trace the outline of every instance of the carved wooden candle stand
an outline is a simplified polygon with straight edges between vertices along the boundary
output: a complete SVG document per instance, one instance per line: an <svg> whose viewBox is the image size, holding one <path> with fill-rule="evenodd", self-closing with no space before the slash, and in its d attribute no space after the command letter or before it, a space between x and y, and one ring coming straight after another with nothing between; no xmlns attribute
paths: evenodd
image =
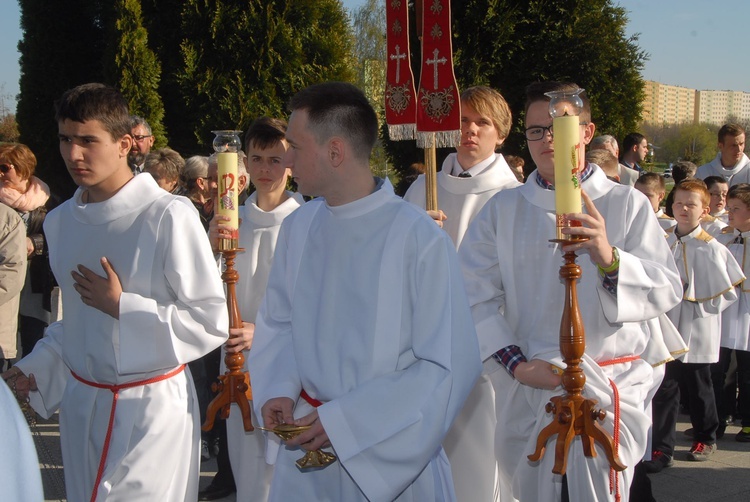
<svg viewBox="0 0 750 502"><path fill-rule="evenodd" d="M212 430L216 416L219 412L222 419L226 419L229 415L231 403L237 403L242 416L244 430L248 432L254 430L251 418L251 412L247 392L251 392L248 374L243 371L245 357L241 351L234 353L225 354L226 374L218 376L219 381L212 384L212 390L218 394L207 407L206 420L202 427L203 432ZM234 248L221 251L225 262L225 270L222 275L222 279L227 286L227 303L231 328L242 328L242 322L239 310L236 293L236 284L239 279L239 274L234 268L235 254L243 249Z"/></svg>
<svg viewBox="0 0 750 502"><path fill-rule="evenodd" d="M582 397L586 377L580 365L585 348L585 336L584 327L578 303L576 283L582 274L581 268L576 263L576 255L574 251L564 253L564 263L560 269L560 276L565 282L565 301L560 328L560 348L566 367L562 375L562 385L566 392L563 396L552 397L545 410L554 415L553 421L540 431L534 453L527 458L532 461L539 461L544 455L547 442L553 435L557 435L553 473L563 475L566 471L568 453L572 440L577 436L581 436L584 453L587 457L597 457L593 442L598 442L602 447L610 465L616 471L623 471L627 467L621 463L611 436L598 422L604 420L607 412L596 408L598 400ZM552 241L568 245L571 240L560 240L556 239Z"/></svg>

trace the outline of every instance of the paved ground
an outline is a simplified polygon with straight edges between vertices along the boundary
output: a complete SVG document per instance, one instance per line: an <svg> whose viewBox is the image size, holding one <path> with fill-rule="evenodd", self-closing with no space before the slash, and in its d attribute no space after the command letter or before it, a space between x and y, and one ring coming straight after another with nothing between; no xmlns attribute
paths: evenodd
<svg viewBox="0 0 750 502"><path fill-rule="evenodd" d="M727 428L726 436L718 442L718 451L709 461L700 463L687 461L686 456L691 444L690 439L680 433L689 426L685 421L687 417L680 415L678 442L674 466L658 474L651 475L654 495L658 502L709 502L750 500L750 443L739 443L734 440L734 436L739 430L739 426L731 426ZM59 444L59 430L56 416L48 421L41 421L35 428L35 439L40 457L40 462L46 501L66 501L65 495ZM201 481L202 488L209 484L217 468L214 460L202 464ZM220 502L236 502L234 495L220 500Z"/></svg>

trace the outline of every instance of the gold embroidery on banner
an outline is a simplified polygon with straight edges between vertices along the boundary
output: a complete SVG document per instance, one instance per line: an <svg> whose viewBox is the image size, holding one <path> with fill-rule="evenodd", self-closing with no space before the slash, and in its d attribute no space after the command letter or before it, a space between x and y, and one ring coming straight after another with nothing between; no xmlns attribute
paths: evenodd
<svg viewBox="0 0 750 502"><path fill-rule="evenodd" d="M401 34L403 29L401 24L399 20L397 19L396 19L393 24L391 29L393 33L400 35Z"/></svg>
<svg viewBox="0 0 750 502"><path fill-rule="evenodd" d="M442 38L443 33L439 25L439 24L436 23L433 27L431 31L431 35L433 39L438 39Z"/></svg>
<svg viewBox="0 0 750 502"><path fill-rule="evenodd" d="M438 15L442 12L443 8L441 4L441 0L433 0L433 3L430 9L433 14L434 15Z"/></svg>
<svg viewBox="0 0 750 502"><path fill-rule="evenodd" d="M455 103L453 95L453 87L452 85L447 88L436 92L430 92L425 90L420 99L420 103L428 117L436 122L441 123L444 118L450 115Z"/></svg>
<svg viewBox="0 0 750 502"><path fill-rule="evenodd" d="M390 4L393 9L397 9L401 7L401 0L392 0Z"/></svg>
<svg viewBox="0 0 750 502"><path fill-rule="evenodd" d="M410 88L410 80L409 80L402 86L394 86L390 84L387 84L386 91L386 99L389 109L400 115L409 105L411 97Z"/></svg>

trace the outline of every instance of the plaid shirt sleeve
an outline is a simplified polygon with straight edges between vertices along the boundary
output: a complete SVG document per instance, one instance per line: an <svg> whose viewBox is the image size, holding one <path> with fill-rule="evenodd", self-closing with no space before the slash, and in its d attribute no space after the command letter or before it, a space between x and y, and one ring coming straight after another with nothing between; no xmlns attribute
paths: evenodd
<svg viewBox="0 0 750 502"><path fill-rule="evenodd" d="M605 273L600 271L600 274L602 278L602 285L607 292L616 297L617 295L617 291L619 271L619 267L613 271Z"/></svg>
<svg viewBox="0 0 750 502"><path fill-rule="evenodd" d="M521 362L528 362L521 350L521 348L515 345L510 345L498 351L492 355L493 359L506 369L506 370L513 378L515 369Z"/></svg>

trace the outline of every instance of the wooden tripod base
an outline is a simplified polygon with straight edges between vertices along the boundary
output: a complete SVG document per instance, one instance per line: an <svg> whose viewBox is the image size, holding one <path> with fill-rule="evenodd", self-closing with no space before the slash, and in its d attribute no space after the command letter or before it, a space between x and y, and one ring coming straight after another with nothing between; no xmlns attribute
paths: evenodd
<svg viewBox="0 0 750 502"><path fill-rule="evenodd" d="M243 371L244 363L244 356L241 351L236 353L227 353L225 357L227 372L223 375L218 376L219 381L212 384L212 390L218 394L211 402L207 408L206 419L202 427L202 431L208 431L212 429L215 421L216 415L220 413L221 418L226 419L229 415L231 403L236 403L242 415L244 431L253 431L249 401L246 392L250 394L249 375ZM225 270L222 275L222 280L227 284L227 305L229 313L229 324L231 328L242 328L242 322L236 296L236 284L239 279L239 274L234 268L235 254L243 249L230 249L221 251L225 261Z"/></svg>
<svg viewBox="0 0 750 502"><path fill-rule="evenodd" d="M613 439L596 421L603 421L606 415L605 411L596 409L597 400L584 398L580 396L565 395L552 397L550 402L546 406L546 411L555 415L553 421L544 428L538 435L535 452L527 458L532 461L538 461L544 456L547 440L553 436L557 435L553 473L562 475L566 472L568 452L572 441L575 436L581 436L584 453L587 457L593 458L597 456L594 446L594 442L599 442L602 447L611 467L618 472L626 469L615 452Z"/></svg>
<svg viewBox="0 0 750 502"><path fill-rule="evenodd" d="M581 436L584 453L589 458L597 457L593 442L598 442L603 449L612 469L622 472L627 467L620 462L612 437L596 422L605 420L606 412L596 408L597 400L582 397L582 392L585 385L585 375L580 365L585 349L585 334L583 322L578 303L576 284L582 275L581 267L576 264L576 255L574 251L564 252L564 263L560 269L560 277L565 283L565 302L560 327L560 348L566 367L562 376L562 385L566 392L563 396L554 396L546 406L546 411L555 415L553 421L540 431L534 453L527 457L532 461L538 461L544 456L547 441L557 433L553 474L565 474L569 449L574 437ZM552 240L564 244L571 244L570 240Z"/></svg>

